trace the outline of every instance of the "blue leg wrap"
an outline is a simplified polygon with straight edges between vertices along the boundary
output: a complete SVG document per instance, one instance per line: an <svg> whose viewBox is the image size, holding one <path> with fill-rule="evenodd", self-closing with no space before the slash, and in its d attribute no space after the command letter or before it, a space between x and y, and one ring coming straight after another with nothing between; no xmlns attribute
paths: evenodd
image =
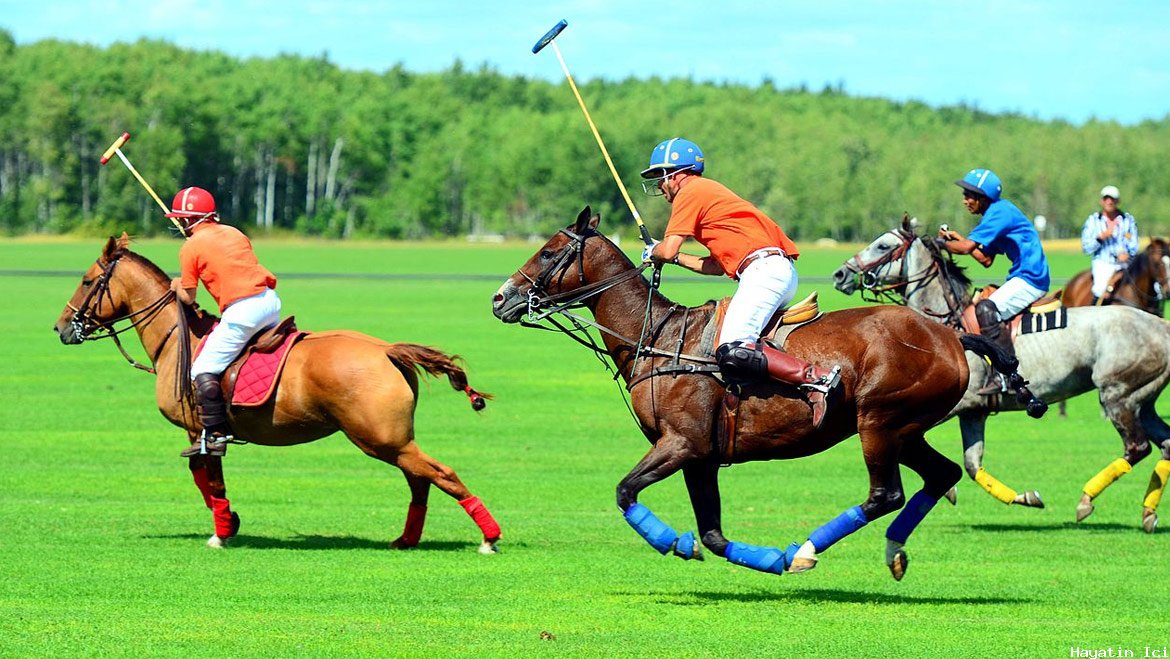
<svg viewBox="0 0 1170 659"><path fill-rule="evenodd" d="M647 508L639 503L635 503L625 511L624 516L633 529L661 554L666 554L674 545L679 536L676 531L662 522ZM693 534L691 540L693 547Z"/></svg>
<svg viewBox="0 0 1170 659"><path fill-rule="evenodd" d="M924 518L937 503L939 499L930 497L921 490L915 493L888 528L886 536L889 540L904 544L910 535Z"/></svg>
<svg viewBox="0 0 1170 659"><path fill-rule="evenodd" d="M865 515L860 506L856 506L847 510L835 518L814 531L808 538L818 553L825 551L839 540L865 526L868 522Z"/></svg>
<svg viewBox="0 0 1170 659"><path fill-rule="evenodd" d="M695 559L696 555L696 540L693 532L689 531L679 536L677 541L674 546L674 553L685 560Z"/></svg>
<svg viewBox="0 0 1170 659"><path fill-rule="evenodd" d="M791 563L792 557L799 548L795 542L785 550L771 547L762 547L734 541L728 543L725 552L725 557L729 562L756 570L782 575Z"/></svg>

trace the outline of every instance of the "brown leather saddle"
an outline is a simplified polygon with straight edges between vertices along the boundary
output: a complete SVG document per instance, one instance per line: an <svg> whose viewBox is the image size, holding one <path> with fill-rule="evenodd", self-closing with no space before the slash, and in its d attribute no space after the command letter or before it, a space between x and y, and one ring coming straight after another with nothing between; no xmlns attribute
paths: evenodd
<svg viewBox="0 0 1170 659"><path fill-rule="evenodd" d="M781 348L788 335L799 326L812 322L821 316L818 300L818 292L814 291L800 301L785 308L779 309L768 321L761 332L761 338ZM705 345L710 354L714 354L714 342L717 338L725 316L731 297L726 297L717 302L714 315L713 332L711 338L710 345Z"/></svg>

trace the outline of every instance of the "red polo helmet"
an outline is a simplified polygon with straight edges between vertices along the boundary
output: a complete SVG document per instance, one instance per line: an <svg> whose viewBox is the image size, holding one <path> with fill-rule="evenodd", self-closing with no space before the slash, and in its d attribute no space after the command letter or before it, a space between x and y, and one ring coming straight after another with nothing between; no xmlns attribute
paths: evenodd
<svg viewBox="0 0 1170 659"><path fill-rule="evenodd" d="M189 187L179 191L174 198L171 211L165 215L169 218L184 218L184 219L205 217L215 214L216 206L214 198L210 192L198 187Z"/></svg>

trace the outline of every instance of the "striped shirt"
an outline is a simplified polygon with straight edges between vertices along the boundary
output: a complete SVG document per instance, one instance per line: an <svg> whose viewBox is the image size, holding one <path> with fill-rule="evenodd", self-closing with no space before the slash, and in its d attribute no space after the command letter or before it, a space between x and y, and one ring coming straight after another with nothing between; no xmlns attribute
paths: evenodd
<svg viewBox="0 0 1170 659"><path fill-rule="evenodd" d="M1103 212L1096 212L1089 216L1085 222L1081 237L1083 252L1090 255L1094 261L1103 261L1115 266L1121 265L1117 257L1124 252L1132 258L1138 253L1138 235L1135 218L1127 212L1119 211L1118 224L1112 235L1103 241L1098 239L1099 234L1105 230L1107 219Z"/></svg>

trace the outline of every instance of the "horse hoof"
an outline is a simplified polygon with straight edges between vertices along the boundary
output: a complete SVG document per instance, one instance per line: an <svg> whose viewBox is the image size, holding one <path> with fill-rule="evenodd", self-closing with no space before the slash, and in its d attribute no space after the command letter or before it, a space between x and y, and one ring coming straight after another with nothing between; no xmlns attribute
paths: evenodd
<svg viewBox="0 0 1170 659"><path fill-rule="evenodd" d="M1080 522L1082 521L1094 512L1094 506L1091 501L1081 501L1076 508L1076 522Z"/></svg>
<svg viewBox="0 0 1170 659"><path fill-rule="evenodd" d="M1158 523L1158 518L1155 511L1147 509L1143 513L1142 525L1143 529L1146 533L1154 533Z"/></svg>
<svg viewBox="0 0 1170 659"><path fill-rule="evenodd" d="M899 549L894 552L893 557L888 566L894 579L898 582L902 580L908 568L909 559L907 554L903 549Z"/></svg>
<svg viewBox="0 0 1170 659"><path fill-rule="evenodd" d="M485 555L493 555L499 553L498 547L496 546L497 540L484 540L478 548L478 553Z"/></svg>
<svg viewBox="0 0 1170 659"><path fill-rule="evenodd" d="M216 535L212 535L207 542L207 547L214 549L223 549L227 547L228 539L220 537Z"/></svg>
<svg viewBox="0 0 1170 659"><path fill-rule="evenodd" d="M1038 491L1027 491L1017 495L1017 496L1013 501L1014 504L1034 508L1043 509L1045 506Z"/></svg>
<svg viewBox="0 0 1170 659"><path fill-rule="evenodd" d="M951 487L944 495L944 496L951 505L957 505L957 492L955 487Z"/></svg>
<svg viewBox="0 0 1170 659"><path fill-rule="evenodd" d="M805 572L811 570L817 566L817 558L795 557L787 569L787 572L793 574Z"/></svg>
<svg viewBox="0 0 1170 659"><path fill-rule="evenodd" d="M417 546L417 543L409 543L402 536L392 541L389 545L390 549L402 550L411 549Z"/></svg>
<svg viewBox="0 0 1170 659"><path fill-rule="evenodd" d="M240 528L241 522L239 516L234 510L231 514L231 529L230 533L228 537L233 538L237 535Z"/></svg>

